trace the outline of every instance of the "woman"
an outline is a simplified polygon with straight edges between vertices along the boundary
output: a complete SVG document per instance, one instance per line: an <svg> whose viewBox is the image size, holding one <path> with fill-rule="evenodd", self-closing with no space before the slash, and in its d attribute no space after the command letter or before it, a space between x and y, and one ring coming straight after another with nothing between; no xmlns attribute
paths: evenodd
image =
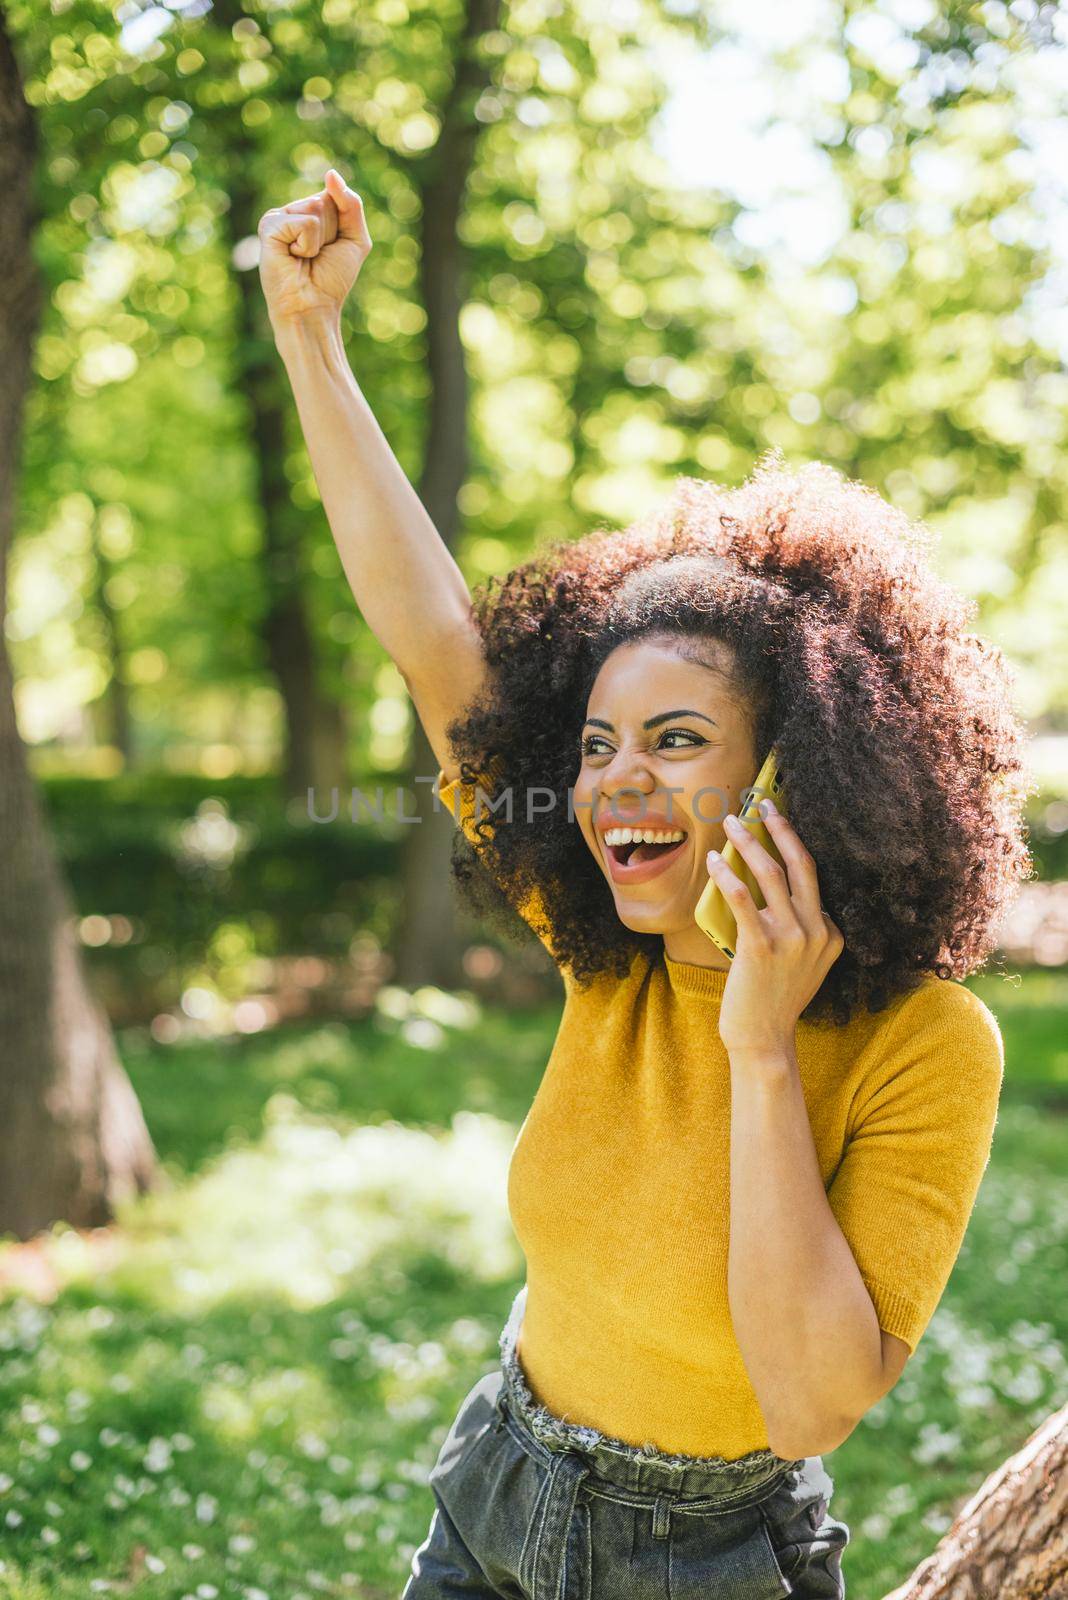
<svg viewBox="0 0 1068 1600"><path fill-rule="evenodd" d="M566 996L556 1044L512 1155L507 1198L528 1271L501 1337L501 1364L465 1397L430 1474L435 1510L403 1595L614 1600L842 1596L846 1524L828 1514L832 1483L821 1463L897 1380L937 1305L957 1256L991 1144L1004 1065L994 1016L960 981L991 954L996 926L1030 863L1022 831L1021 739L1003 658L965 630L971 608L929 569L925 535L871 492L816 464L794 474L770 460L739 490L681 478L664 506L628 528L554 546L473 597L378 429L344 358L338 312L371 246L360 200L332 169L321 194L266 213L260 225L262 284L330 524L358 606L405 678L439 764L440 797L458 816L455 873L474 904L518 909L558 964ZM736 822L740 804L774 746L790 815L767 814L782 866ZM723 956L693 918L711 874L737 920L735 957ZM762 906L717 852L733 841L761 889Z"/></svg>

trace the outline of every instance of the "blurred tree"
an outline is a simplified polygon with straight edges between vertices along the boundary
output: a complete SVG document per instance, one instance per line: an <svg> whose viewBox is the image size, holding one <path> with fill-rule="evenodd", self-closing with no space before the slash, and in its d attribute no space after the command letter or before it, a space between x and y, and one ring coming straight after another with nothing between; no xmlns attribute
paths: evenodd
<svg viewBox="0 0 1068 1600"><path fill-rule="evenodd" d="M0 1173L0 1230L24 1240L60 1218L78 1227L107 1223L118 1200L151 1187L156 1176L155 1154L136 1098L117 1057L107 1020L85 981L72 911L43 822L16 722L11 669L6 644L0 634L0 1031L4 1041L5 1069L0 1085L4 1147ZM0 614L14 514L23 406L30 373L32 341L39 315L40 286L33 246L31 186L37 139L8 32L6 12L0 7L0 180L6 200L0 218Z"/></svg>
<svg viewBox="0 0 1068 1600"><path fill-rule="evenodd" d="M774 439L800 455L819 455L873 486L938 532L942 570L979 603L980 626L994 633L1019 665L1024 707L1037 718L1068 693L1068 637L1056 614L1056 596L1064 580L1068 519L1068 383L1062 357L1036 309L1054 268L1030 139L1029 94L1046 51L1065 85L1065 53L1053 34L1053 6L1015 7L970 0L912 10L841 0L833 33L846 71L844 96L826 106L819 142L830 160L846 207L846 226L828 257L790 294L791 335L772 362L773 382L791 405ZM804 73L808 46L785 58L787 71Z"/></svg>
<svg viewBox="0 0 1068 1600"><path fill-rule="evenodd" d="M932 13L924 26L900 32L910 57L881 52L853 23L861 8L851 0L843 11L843 35L851 78L844 137L832 147L850 205L851 225L835 264L855 281L859 298L847 350L839 340L838 365L830 380L841 387L836 414L852 427L852 444L843 466L857 475L893 472L902 493L925 515L941 512L960 495L995 497L1025 474L1033 490L1021 523L1018 555L1021 578L1034 566L1037 532L1063 510L1064 466L1045 443L1063 428L1064 386L1042 381L1062 368L1052 348L1043 348L1023 318L1030 292L1050 271L1050 255L1028 223L1034 200L1019 105L1013 91L1010 67L1034 45L1029 28L1003 8L961 2Z"/></svg>
<svg viewBox="0 0 1068 1600"><path fill-rule="evenodd" d="M229 253L238 268L240 378L249 404L265 533L268 604L264 625L269 657L288 710L287 792L301 797L312 787L321 793L343 781L344 728L337 705L319 692L313 643L301 584L304 519L293 506L286 471L287 418L292 409L284 372L274 351L259 286L241 247L255 236L260 213L281 198L270 182L272 152L279 146L279 127L294 129L310 85L326 96L350 59L356 16L345 15L346 27L294 36L287 17L280 26L236 0L216 0L210 17L222 34L212 43L225 73L198 80L201 121L211 131L217 163L229 171L225 227ZM468 472L466 368L458 321L465 294L458 224L480 128L474 109L490 78L478 46L497 26L500 0L468 0L452 36L440 30L446 59L434 63L442 88L438 138L429 153L409 159L409 178L418 195L420 291L426 326L426 430L416 487L444 542L453 545L459 528L457 494ZM455 912L448 872L451 825L446 817L433 815L408 833L400 898L401 920L396 941L397 976L404 982L462 982L458 943L452 933ZM437 768L421 727L413 725L407 767L411 792L420 793L412 780ZM253 101L270 81L272 114L262 118ZM233 94L218 94L220 81L234 86Z"/></svg>
<svg viewBox="0 0 1068 1600"><path fill-rule="evenodd" d="M242 115L250 97L241 85L240 68L247 58L246 40L270 46L270 24L252 25L240 0L214 0L209 18L222 33L221 45L226 54L227 80L238 92L219 97L203 109L202 118L213 139L216 170L228 173L227 200L221 223L231 262L236 265L237 311L236 378L249 410L255 481L263 528L262 569L265 600L262 625L266 657L279 688L285 715L285 743L282 778L286 795L304 800L310 788L322 796L347 782L346 725L340 702L325 690L318 667L318 651L308 611L303 569L305 515L293 502L287 470L287 418L292 406L289 386L276 353L257 275L241 259L242 244L255 237L261 213L275 201L268 188L272 167L263 125ZM307 64L299 53L273 52L277 68L271 96L283 112L296 106Z"/></svg>
<svg viewBox="0 0 1068 1600"><path fill-rule="evenodd" d="M982 623L1003 638L1019 668L1025 709L1038 716L1057 688L1068 689L1068 637L1048 604L1059 588L1052 564L1063 566L1068 528L1068 384L1062 356L1036 314L1035 299L1053 266L1028 139L1028 80L1037 50L1051 46L1054 6L1012 7L960 0L933 10L922 24L897 30L896 49L882 49L865 29L858 0L846 0L842 31L851 80L845 138L833 149L853 217L837 263L857 285L858 301L847 341L839 340L829 384L838 421L853 438L843 466L854 475L883 485L911 513L929 520L941 535L947 572L978 601ZM1065 52L1059 48L1061 81L1068 87Z"/></svg>
<svg viewBox="0 0 1068 1600"><path fill-rule="evenodd" d="M252 759L276 745L273 695L262 691L260 539L245 400L236 377L236 295L228 260L219 260L214 223L227 198L206 175L199 187L191 178L195 148L181 138L182 114L165 95L148 99L158 69L125 52L96 0L77 0L42 26L38 7L13 1L8 10L24 70L27 97L41 120L43 157L36 176L41 218L37 249L47 292L34 357L39 381L29 396L23 494L8 631L19 667L19 723L32 743L88 741L86 726L118 673L127 689L130 759L144 767L188 765L216 745L216 770L227 769L225 747L238 729ZM113 771L121 754L112 743L122 712L112 704L96 722L95 771Z"/></svg>
<svg viewBox="0 0 1068 1600"><path fill-rule="evenodd" d="M499 23L500 0L466 0L441 105L433 111L438 123L438 137L429 151L413 159L412 175L419 194L419 288L425 314L429 400L426 436L417 493L446 545L455 547L460 529L458 495L468 474L469 383L465 354L460 334L460 314L468 293L466 255L459 232L466 190L475 162L481 127L475 110L490 81L489 59L483 46ZM424 804L422 823L410 830L403 857L399 928L395 946L396 976L404 984L435 983L452 988L465 982L459 943L455 935L455 911L448 866L454 828L450 817L429 815ZM439 764L418 720L413 723L407 775L416 794L415 777L435 774Z"/></svg>
<svg viewBox="0 0 1068 1600"><path fill-rule="evenodd" d="M98 737L103 745L110 742L120 755L124 766L130 766L133 758L129 701L128 668L122 639L121 614L112 599L116 574L115 565L108 553L101 533L99 512L95 511L90 520L90 541L94 578L93 598L101 620L108 671L104 696L109 714L108 725L100 729Z"/></svg>

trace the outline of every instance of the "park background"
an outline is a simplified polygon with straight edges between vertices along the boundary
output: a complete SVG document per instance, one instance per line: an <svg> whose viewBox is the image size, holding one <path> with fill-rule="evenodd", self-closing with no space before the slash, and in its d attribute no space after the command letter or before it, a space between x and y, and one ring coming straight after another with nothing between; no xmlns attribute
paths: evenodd
<svg viewBox="0 0 1068 1600"><path fill-rule="evenodd" d="M398 825L390 797L435 768L399 676L355 611L325 520L259 292L257 222L264 209L317 191L334 164L363 196L374 246L343 319L353 369L393 448L472 584L503 571L548 539L626 523L656 503L679 473L738 483L765 449L826 460L875 487L938 534L938 569L975 600L975 626L1011 657L1035 781L1027 815L1035 866L988 971L968 981L1002 1023L1008 1066L993 1155L947 1295L901 1381L827 1463L852 1537L844 1568L855 1600L874 1600L907 1577L978 1485L1068 1394L1065 1346L1068 881L1068 8L1037 3L815 0L316 0L7 0L3 16L2 518L9 540L0 738L0 959L5 1076L0 1221L0 1596L35 1600L113 1593L162 1600L396 1596L431 1515L426 1474L460 1398L489 1365L523 1265L504 1210L507 1157L549 1051L561 1002L557 976L525 929L476 926L458 909L449 878L450 819ZM388 797L385 823L346 820L351 788ZM341 791L339 820L312 822L306 795Z"/></svg>

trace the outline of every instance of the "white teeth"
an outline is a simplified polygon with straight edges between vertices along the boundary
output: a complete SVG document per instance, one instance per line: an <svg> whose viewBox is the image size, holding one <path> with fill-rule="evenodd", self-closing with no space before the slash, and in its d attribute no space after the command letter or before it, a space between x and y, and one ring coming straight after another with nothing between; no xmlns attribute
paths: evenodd
<svg viewBox="0 0 1068 1600"><path fill-rule="evenodd" d="M605 831L603 838L607 846L617 846L633 842L666 843L678 842L686 838L686 833L680 830L668 831L645 830L628 828L616 828Z"/></svg>

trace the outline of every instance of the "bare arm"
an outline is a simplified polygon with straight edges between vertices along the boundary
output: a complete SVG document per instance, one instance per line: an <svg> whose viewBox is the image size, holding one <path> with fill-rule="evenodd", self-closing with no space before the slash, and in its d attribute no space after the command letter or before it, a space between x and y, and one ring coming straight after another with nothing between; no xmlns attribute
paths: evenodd
<svg viewBox="0 0 1068 1600"><path fill-rule="evenodd" d="M484 680L484 661L464 577L398 462L350 368L340 332L340 307L371 247L359 197L332 171L322 194L266 213L260 224L261 275L277 347L292 387L302 429L325 511L352 593L364 619L403 675L431 745L448 779L459 772L443 730L477 694Z"/></svg>
<svg viewBox="0 0 1068 1600"><path fill-rule="evenodd" d="M877 1311L824 1185L795 1050L797 1020L844 948L844 936L821 906L816 864L786 817L767 798L760 809L785 865L781 865L730 815L724 827L756 877L767 904L758 910L748 886L712 851L708 865L738 920L737 948L717 1020L730 1063L731 1094L728 1295L731 1318L743 1359L763 1414L772 1451L790 1460L833 1451L898 1379L910 1351L907 1343L881 1328Z"/></svg>
<svg viewBox="0 0 1068 1600"><path fill-rule="evenodd" d="M363 617L404 676L430 743L449 779L457 773L443 728L477 694L485 672L480 642L470 619L470 596L464 577L392 451L350 369L337 322L303 322L281 330L275 341L288 373L322 501L348 582Z"/></svg>
<svg viewBox="0 0 1068 1600"><path fill-rule="evenodd" d="M767 1426L771 1449L788 1460L826 1453L838 1447L865 1414L897 1381L908 1357L909 1345L882 1329L850 1248L832 1211L823 1185L794 1050L785 1048L780 1055L752 1061L739 1052L731 1056L731 1171L729 1303L737 1338ZM789 1319L789 1335L784 1337L784 1315Z"/></svg>

